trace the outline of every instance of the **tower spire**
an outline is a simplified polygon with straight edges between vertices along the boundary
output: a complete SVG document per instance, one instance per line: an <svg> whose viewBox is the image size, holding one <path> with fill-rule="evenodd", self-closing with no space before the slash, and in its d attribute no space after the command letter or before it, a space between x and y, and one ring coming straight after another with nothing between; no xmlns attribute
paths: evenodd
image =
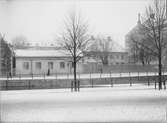
<svg viewBox="0 0 167 123"><path fill-rule="evenodd" d="M141 24L140 15L140 13L138 13L138 22L136 23Z"/></svg>

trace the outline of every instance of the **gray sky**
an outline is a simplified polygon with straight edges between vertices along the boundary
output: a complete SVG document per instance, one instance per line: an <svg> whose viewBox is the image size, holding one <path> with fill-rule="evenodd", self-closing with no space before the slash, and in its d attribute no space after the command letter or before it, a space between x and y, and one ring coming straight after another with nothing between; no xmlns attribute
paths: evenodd
<svg viewBox="0 0 167 123"><path fill-rule="evenodd" d="M53 41L57 34L61 33L64 19L68 15L70 11L74 10L81 13L81 16L87 20L89 24L89 32L93 35L102 34L107 36L111 36L114 40L123 46L124 44L124 37L128 32L132 28L136 25L137 21L138 13L143 13L147 4L151 1L149 0L0 0L0 32L5 35L6 39L9 41L16 36L20 35L24 35L29 41L34 42L44 42Z"/></svg>

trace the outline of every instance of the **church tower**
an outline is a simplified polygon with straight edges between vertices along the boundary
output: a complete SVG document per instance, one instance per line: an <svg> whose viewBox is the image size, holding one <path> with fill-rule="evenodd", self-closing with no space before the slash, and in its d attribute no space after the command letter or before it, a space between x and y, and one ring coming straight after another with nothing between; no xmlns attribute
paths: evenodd
<svg viewBox="0 0 167 123"><path fill-rule="evenodd" d="M137 24L140 25L141 24L140 13L138 13L138 19Z"/></svg>

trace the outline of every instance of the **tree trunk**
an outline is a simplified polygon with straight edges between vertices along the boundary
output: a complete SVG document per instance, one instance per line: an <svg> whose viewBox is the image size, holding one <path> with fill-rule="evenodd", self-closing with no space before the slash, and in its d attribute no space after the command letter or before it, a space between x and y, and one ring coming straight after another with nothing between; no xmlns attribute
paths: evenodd
<svg viewBox="0 0 167 123"><path fill-rule="evenodd" d="M74 34L74 55L73 59L74 65L74 90L77 91L77 87L76 74L76 69L77 65L76 67L77 60L76 53L76 36Z"/></svg>
<svg viewBox="0 0 167 123"><path fill-rule="evenodd" d="M74 65L74 90L77 91L77 87L76 74L76 58L74 56L74 63L73 61Z"/></svg>
<svg viewBox="0 0 167 123"><path fill-rule="evenodd" d="M164 89L165 91L166 89L166 80L163 81Z"/></svg>
<svg viewBox="0 0 167 123"><path fill-rule="evenodd" d="M144 60L142 60L142 64L144 67L145 63Z"/></svg>
<svg viewBox="0 0 167 123"><path fill-rule="evenodd" d="M158 62L159 60L159 78L158 76L159 80L159 90L163 89L162 88L162 70L161 57L161 51L159 51Z"/></svg>

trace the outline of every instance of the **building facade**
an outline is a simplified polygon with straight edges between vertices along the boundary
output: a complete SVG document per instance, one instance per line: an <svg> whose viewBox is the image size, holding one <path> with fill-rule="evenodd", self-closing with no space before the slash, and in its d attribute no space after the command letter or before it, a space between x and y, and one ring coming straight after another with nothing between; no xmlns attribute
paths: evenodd
<svg viewBox="0 0 167 123"><path fill-rule="evenodd" d="M61 73L73 73L73 66L72 62L71 57L67 52L60 50L39 50L31 49L33 50L27 49L18 50L15 50L15 58L16 68L15 73L16 75L23 74L29 75L34 74L42 74L51 75ZM77 65L77 72L81 72L82 70L82 66L79 62Z"/></svg>
<svg viewBox="0 0 167 123"><path fill-rule="evenodd" d="M109 55L108 60L110 65L114 65L123 64L127 64L128 62L128 52L111 52Z"/></svg>
<svg viewBox="0 0 167 123"><path fill-rule="evenodd" d="M89 48L89 52L88 50L85 54L87 55L85 55L86 57L84 58L84 62L89 63L94 63L92 62L105 65L111 65L122 64L126 64L127 62L128 54L123 47L113 40L112 40L110 36L106 37L104 37L100 35L99 35L95 37L93 36L91 37L91 41L92 43Z"/></svg>
<svg viewBox="0 0 167 123"><path fill-rule="evenodd" d="M119 51L121 52L108 52L107 58L108 62L108 65L116 65L127 64L128 62L128 52L123 52ZM102 52L95 52L94 51L86 53L88 54L84 59L84 63L93 63L93 62L95 63L102 64L102 62L100 56L101 56L100 53Z"/></svg>

